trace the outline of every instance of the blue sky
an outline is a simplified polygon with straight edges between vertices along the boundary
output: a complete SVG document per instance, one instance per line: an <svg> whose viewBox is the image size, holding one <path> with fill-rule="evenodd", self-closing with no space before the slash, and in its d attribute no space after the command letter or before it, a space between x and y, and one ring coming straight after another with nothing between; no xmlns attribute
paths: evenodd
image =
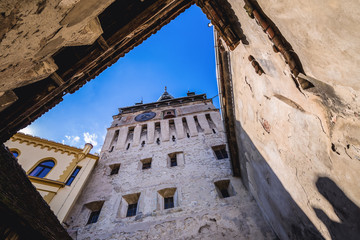
<svg viewBox="0 0 360 240"><path fill-rule="evenodd" d="M215 60L213 36L213 27L208 27L209 21L198 7L194 5L134 49L76 92L65 96L63 101L22 131L26 133L73 146L82 148L86 142L91 142L94 146L93 152L100 152L106 132L112 121L112 116L117 114L119 107L131 106L143 99L144 103L155 102L164 91L164 86L167 86L168 92L175 97L185 96L188 90L198 93L206 93L208 98L218 95L215 70ZM214 100L215 107L219 107L218 96Z"/></svg>

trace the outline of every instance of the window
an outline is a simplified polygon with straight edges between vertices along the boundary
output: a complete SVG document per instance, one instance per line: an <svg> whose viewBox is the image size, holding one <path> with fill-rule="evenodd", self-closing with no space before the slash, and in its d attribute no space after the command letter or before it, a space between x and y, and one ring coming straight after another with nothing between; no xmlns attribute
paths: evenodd
<svg viewBox="0 0 360 240"><path fill-rule="evenodd" d="M82 167L76 167L75 169L68 180L67 179L66 185L69 186L70 186L75 178L79 172L81 168Z"/></svg>
<svg viewBox="0 0 360 240"><path fill-rule="evenodd" d="M161 129L160 122L156 122L155 125L155 132L159 133L160 134L161 133Z"/></svg>
<svg viewBox="0 0 360 240"><path fill-rule="evenodd" d="M51 160L47 160L40 163L36 166L34 170L33 169L29 175L32 176L42 178L46 176L54 166L55 164L55 162Z"/></svg>
<svg viewBox="0 0 360 240"><path fill-rule="evenodd" d="M12 150L10 151L15 158L17 158L20 154L19 155L19 151L16 150Z"/></svg>
<svg viewBox="0 0 360 240"><path fill-rule="evenodd" d="M178 166L177 165L177 160L176 155L170 158L170 167Z"/></svg>
<svg viewBox="0 0 360 240"><path fill-rule="evenodd" d="M133 203L135 204L129 204L128 207L126 218L127 217L135 216L136 215L137 207L137 203Z"/></svg>
<svg viewBox="0 0 360 240"><path fill-rule="evenodd" d="M163 119L167 119L176 117L175 110L173 109L171 110L169 110L163 111Z"/></svg>
<svg viewBox="0 0 360 240"><path fill-rule="evenodd" d="M88 224L96 223L98 220L100 214L100 210L96 211L91 212L90 216L87 223Z"/></svg>
<svg viewBox="0 0 360 240"><path fill-rule="evenodd" d="M113 175L118 174L120 168L120 164L112 164L114 165L110 165L110 169L111 169L110 175Z"/></svg>
<svg viewBox="0 0 360 240"><path fill-rule="evenodd" d="M136 215L139 211L140 213L139 206L140 193L133 193L135 194L131 194L125 195L122 197L118 214L121 218L136 216Z"/></svg>
<svg viewBox="0 0 360 240"><path fill-rule="evenodd" d="M220 145L222 146L217 146L213 147L213 150L216 156L216 157L218 160L228 158L228 156L225 145Z"/></svg>
<svg viewBox="0 0 360 240"><path fill-rule="evenodd" d="M230 180L219 180L221 181L214 182L217 192L220 198L227 198L235 195L235 193L230 183Z"/></svg>
<svg viewBox="0 0 360 240"><path fill-rule="evenodd" d="M173 208L177 206L178 206L177 196L178 196L176 188L167 188L158 191L158 202L157 209L159 210L163 210Z"/></svg>
<svg viewBox="0 0 360 240"><path fill-rule="evenodd" d="M151 158L147 159L141 160L142 164L142 168L143 170L148 169L152 168L151 167L151 163L152 159Z"/></svg>
<svg viewBox="0 0 360 240"><path fill-rule="evenodd" d="M168 153L167 162L167 167L171 167L182 166L184 165L184 153L182 152L174 152L169 154Z"/></svg>
<svg viewBox="0 0 360 240"><path fill-rule="evenodd" d="M88 211L90 214L87 223L88 224L96 223L98 221L100 214L104 201L93 201L95 202L91 202L84 205L85 207Z"/></svg>
<svg viewBox="0 0 360 240"><path fill-rule="evenodd" d="M174 208L174 197L166 197L168 198L164 198L164 209Z"/></svg>

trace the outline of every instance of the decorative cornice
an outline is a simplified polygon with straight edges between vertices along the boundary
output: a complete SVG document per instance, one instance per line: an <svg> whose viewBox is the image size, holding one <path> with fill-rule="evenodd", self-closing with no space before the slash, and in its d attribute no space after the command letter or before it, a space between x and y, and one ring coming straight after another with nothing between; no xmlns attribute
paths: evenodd
<svg viewBox="0 0 360 240"><path fill-rule="evenodd" d="M26 134L22 133L19 132L12 136L10 140L14 142L18 142L17 141L21 144L25 143L27 145L33 145L34 147L38 147L41 149L45 149L45 148L49 151L54 150L54 152L60 151L62 155L66 153L70 156L72 153L75 157L82 153L83 149L78 148L66 145L60 143L45 139ZM85 156L96 160L99 159L99 156L92 154L89 153Z"/></svg>

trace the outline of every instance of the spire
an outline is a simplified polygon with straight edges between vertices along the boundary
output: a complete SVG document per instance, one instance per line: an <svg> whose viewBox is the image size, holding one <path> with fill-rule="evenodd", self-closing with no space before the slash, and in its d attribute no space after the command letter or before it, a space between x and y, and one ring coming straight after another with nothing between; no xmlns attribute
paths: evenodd
<svg viewBox="0 0 360 240"><path fill-rule="evenodd" d="M174 99L174 97L167 92L167 88L165 85L165 89L164 92L157 101L159 102L160 101L168 100L170 99Z"/></svg>

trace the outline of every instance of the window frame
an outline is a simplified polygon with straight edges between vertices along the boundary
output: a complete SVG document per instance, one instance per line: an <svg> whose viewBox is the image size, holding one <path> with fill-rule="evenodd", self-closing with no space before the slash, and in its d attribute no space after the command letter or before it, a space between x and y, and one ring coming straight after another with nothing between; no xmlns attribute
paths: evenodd
<svg viewBox="0 0 360 240"><path fill-rule="evenodd" d="M21 151L19 149L15 148L11 148L10 150L9 148L10 153L17 159L19 159L17 158L21 155ZM14 156L14 152L16 152L18 155L16 157Z"/></svg>
<svg viewBox="0 0 360 240"><path fill-rule="evenodd" d="M91 212L87 222L87 225L90 224L96 223L98 220L101 212L101 208L100 210L94 211Z"/></svg>
<svg viewBox="0 0 360 240"><path fill-rule="evenodd" d="M219 198L222 199L228 198L236 195L236 193L233 188L231 183L230 179L224 179L216 181L214 183L215 188Z"/></svg>
<svg viewBox="0 0 360 240"><path fill-rule="evenodd" d="M138 202L132 204L128 204L127 210L126 217L129 217L136 216L137 212Z"/></svg>
<svg viewBox="0 0 360 240"><path fill-rule="evenodd" d="M118 163L116 164L112 164L108 167L110 167L110 172L109 176L116 175L119 173L120 168L120 164Z"/></svg>
<svg viewBox="0 0 360 240"><path fill-rule="evenodd" d="M56 165L56 160L51 158L46 158L36 162L38 163L34 165L33 168L30 169L27 174L28 175L33 177L44 178L47 176ZM46 162L53 162L54 165L51 167L44 165L46 166L39 166L44 163ZM39 167L43 167L43 169L38 173L36 175L34 174L35 170ZM45 169L49 169L44 176L39 176L44 170ZM34 175L32 175L33 173Z"/></svg>
<svg viewBox="0 0 360 240"><path fill-rule="evenodd" d="M219 160L228 159L229 157L228 151L227 150L226 145L219 145L217 146L213 146L212 149L217 160Z"/></svg>
<svg viewBox="0 0 360 240"><path fill-rule="evenodd" d="M67 180L65 184L67 186L71 186L72 183L75 179L78 174L81 170L81 167L79 166L77 166L74 170L70 176ZM77 172L75 171L78 170Z"/></svg>
<svg viewBox="0 0 360 240"><path fill-rule="evenodd" d="M147 170L152 168L152 158L145 158L147 159L142 159L141 162L141 169L143 170Z"/></svg>

